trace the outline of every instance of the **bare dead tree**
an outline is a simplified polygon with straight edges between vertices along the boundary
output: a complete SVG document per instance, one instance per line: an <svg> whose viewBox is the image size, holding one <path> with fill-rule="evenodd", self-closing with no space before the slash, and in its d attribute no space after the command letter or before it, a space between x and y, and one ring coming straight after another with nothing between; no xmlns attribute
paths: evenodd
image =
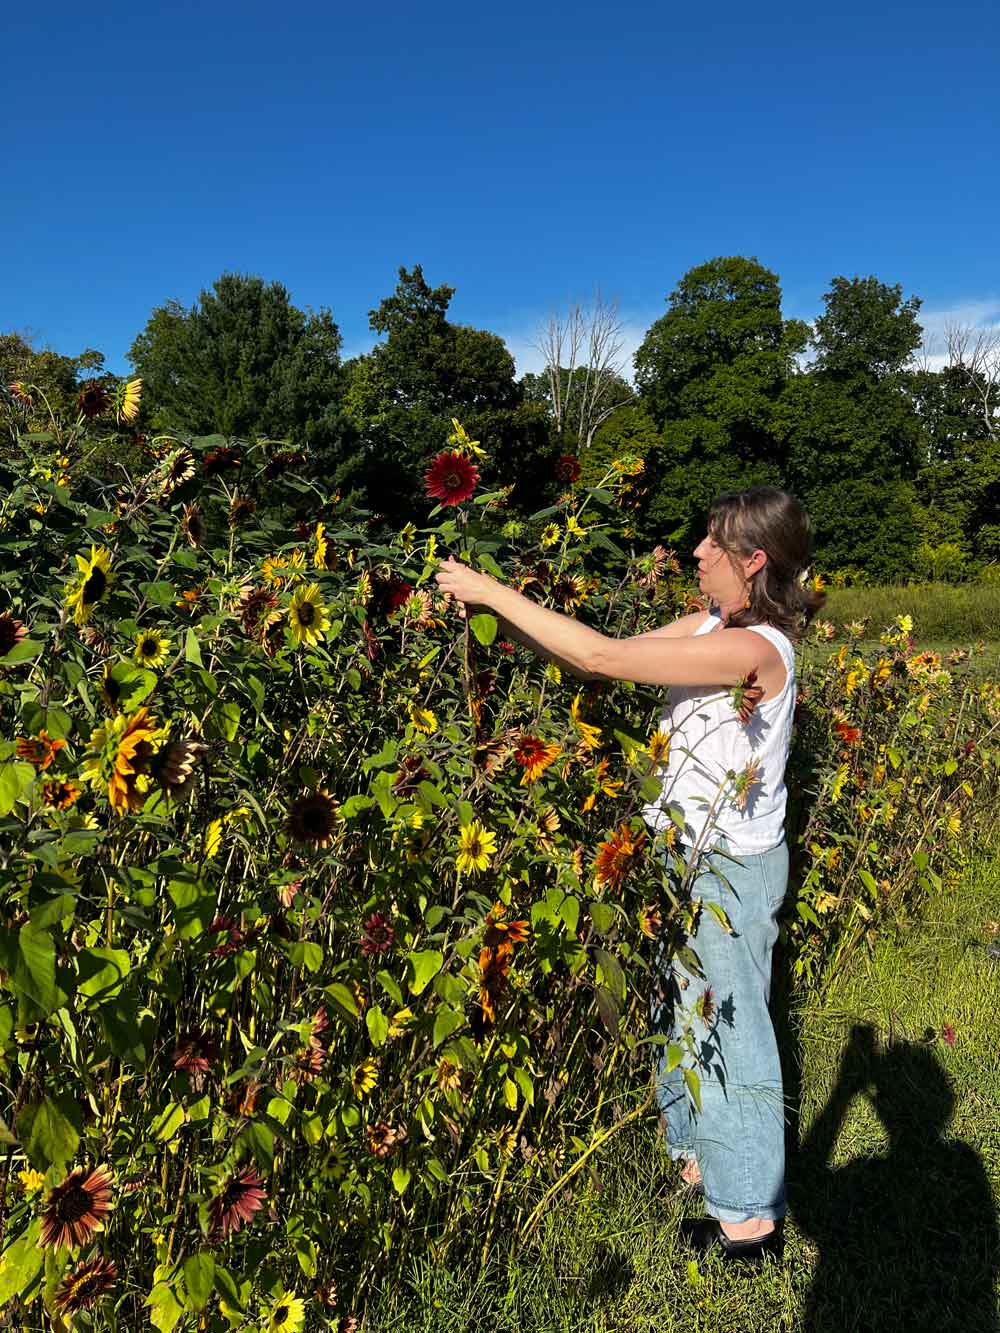
<svg viewBox="0 0 1000 1333"><path fill-rule="evenodd" d="M944 330L950 366L962 375L981 412L986 431L991 440L1000 439L1000 327L977 329L969 325L949 324Z"/></svg>
<svg viewBox="0 0 1000 1333"><path fill-rule="evenodd" d="M560 434L571 432L576 438L578 448L581 452L590 446L598 429L614 410L631 396L631 392L623 393L625 359L623 355L624 329L616 301L607 301L597 292L589 305L574 304L565 315L551 315L541 330L536 347L543 356L556 429Z"/></svg>

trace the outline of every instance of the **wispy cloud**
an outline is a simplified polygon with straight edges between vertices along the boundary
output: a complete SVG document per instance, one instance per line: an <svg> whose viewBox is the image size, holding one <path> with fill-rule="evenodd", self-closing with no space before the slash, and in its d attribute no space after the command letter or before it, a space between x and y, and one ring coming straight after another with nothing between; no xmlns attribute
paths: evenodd
<svg viewBox="0 0 1000 1333"><path fill-rule="evenodd" d="M924 332L923 346L919 355L921 362L932 370L939 370L948 364L947 340L948 330L954 328L971 329L974 336L979 333L1000 333L1000 297L982 300L961 302L953 306L933 310L924 308L919 312L919 320Z"/></svg>
<svg viewBox="0 0 1000 1333"><path fill-rule="evenodd" d="M540 314L536 323L531 325L521 324L517 329L496 329L514 358L518 377L528 373L540 373L545 367L545 357L537 345L546 318ZM647 317L635 314L622 318L620 333L622 347L618 359L621 363L623 377L632 383L634 374L633 359L650 326L662 311L658 310Z"/></svg>

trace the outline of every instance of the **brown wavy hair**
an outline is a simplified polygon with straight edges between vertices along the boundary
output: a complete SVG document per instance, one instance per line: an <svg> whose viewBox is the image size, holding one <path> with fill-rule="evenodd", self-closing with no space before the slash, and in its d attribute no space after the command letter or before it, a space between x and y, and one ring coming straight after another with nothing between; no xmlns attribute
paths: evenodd
<svg viewBox="0 0 1000 1333"><path fill-rule="evenodd" d="M793 642L801 638L810 620L826 601L826 593L813 587L803 578L812 557L812 530L808 513L797 498L777 488L758 484L743 491L722 493L711 507L708 522L709 535L725 552L733 564L760 549L767 554L767 562L750 578L749 605L732 614L725 623L732 628L767 623L784 632Z"/></svg>

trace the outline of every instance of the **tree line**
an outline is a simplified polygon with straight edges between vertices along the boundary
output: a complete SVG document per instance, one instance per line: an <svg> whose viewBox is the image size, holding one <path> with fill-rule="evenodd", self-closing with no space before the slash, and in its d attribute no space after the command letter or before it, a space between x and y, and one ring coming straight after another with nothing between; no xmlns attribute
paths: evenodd
<svg viewBox="0 0 1000 1333"><path fill-rule="evenodd" d="M449 320L454 287L429 285L420 265L400 269L396 289L369 312L370 329L382 339L369 352L346 360L332 312L298 310L283 285L252 276L225 273L188 308L173 300L155 309L129 350L129 360L144 381L144 430L287 440L305 449L317 475L394 523L411 518L427 458L442 447L455 416L490 452L486 483L509 488L507 506L515 512L534 512L564 489L568 455L579 460L584 482L596 482L613 457L632 453L645 461L619 535L637 543L661 543L685 552L698 541L709 502L722 490L767 482L800 494L813 518L819 567L875 580L921 577L961 578L1000 558L1000 340L968 329L949 330L947 364L934 370L921 355L920 299L873 277L833 277L814 325L783 315L779 277L750 257L720 257L688 270L666 298L666 312L647 329L628 379L621 357L621 329L614 306L600 301L551 319L538 337L546 369L518 377L513 357L499 335ZM74 358L35 349L18 334L0 335L0 384L30 379L66 408L95 380L106 379L102 355L90 348Z"/></svg>

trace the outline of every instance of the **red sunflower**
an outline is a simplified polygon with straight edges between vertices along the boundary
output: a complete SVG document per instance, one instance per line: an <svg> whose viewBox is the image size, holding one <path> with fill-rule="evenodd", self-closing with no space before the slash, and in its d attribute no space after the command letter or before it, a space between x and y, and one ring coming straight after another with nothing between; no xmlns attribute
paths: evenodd
<svg viewBox="0 0 1000 1333"><path fill-rule="evenodd" d="M245 1222L249 1222L264 1205L265 1197L262 1179L253 1167L246 1167L226 1180L221 1193L212 1201L209 1210L210 1229L209 1238L213 1243L228 1239L230 1232L239 1231Z"/></svg>
<svg viewBox="0 0 1000 1333"><path fill-rule="evenodd" d="M474 492L479 479L479 470L466 456L452 451L443 451L434 458L426 470L425 477L427 495L446 505L456 505L470 498Z"/></svg>
<svg viewBox="0 0 1000 1333"><path fill-rule="evenodd" d="M75 1247L86 1243L101 1229L104 1220L111 1211L111 1176L106 1166L101 1165L89 1172L84 1168L76 1168L60 1184L50 1191L42 1217L40 1244L43 1248Z"/></svg>

